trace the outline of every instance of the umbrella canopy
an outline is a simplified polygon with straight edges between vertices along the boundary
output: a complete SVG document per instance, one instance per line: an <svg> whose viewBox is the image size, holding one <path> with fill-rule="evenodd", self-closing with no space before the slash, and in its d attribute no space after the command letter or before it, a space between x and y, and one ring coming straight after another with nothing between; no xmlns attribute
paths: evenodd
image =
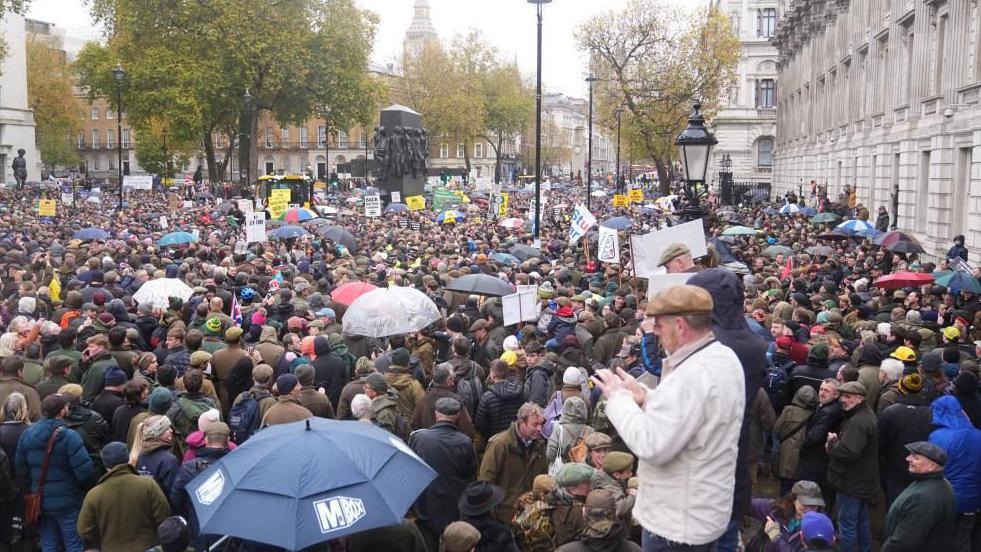
<svg viewBox="0 0 981 552"><path fill-rule="evenodd" d="M634 224L630 218L623 216L619 216L608 219L602 222L601 226L615 229L619 231L625 231L631 229Z"/></svg>
<svg viewBox="0 0 981 552"><path fill-rule="evenodd" d="M782 206L779 210L779 214L796 214L800 209L797 204L789 203Z"/></svg>
<svg viewBox="0 0 981 552"><path fill-rule="evenodd" d="M932 274L913 272L898 272L878 278L874 281L873 285L882 289L891 290L909 287L915 287L933 283L935 278Z"/></svg>
<svg viewBox="0 0 981 552"><path fill-rule="evenodd" d="M840 218L837 214L828 212L826 212L817 214L812 217L811 222L816 224L837 222Z"/></svg>
<svg viewBox="0 0 981 552"><path fill-rule="evenodd" d="M888 251L896 253L914 253L921 254L926 252L924 248L917 242L913 241L897 241L884 247Z"/></svg>
<svg viewBox="0 0 981 552"><path fill-rule="evenodd" d="M794 254L794 251L789 247L782 245L773 245L766 248L763 252L763 254L772 257L782 254L786 256L790 256Z"/></svg>
<svg viewBox="0 0 981 552"><path fill-rule="evenodd" d="M295 238L309 236L310 234L307 230L302 227L293 225L287 225L276 229L269 233L269 237L275 239L282 239Z"/></svg>
<svg viewBox="0 0 981 552"><path fill-rule="evenodd" d="M308 228L314 228L320 226L329 226L334 224L331 221L323 218L317 218L315 219L311 219L305 222L304 226Z"/></svg>
<svg viewBox="0 0 981 552"><path fill-rule="evenodd" d="M498 222L498 226L505 227L503 228L520 229L523 225L525 220L518 218L505 218Z"/></svg>
<svg viewBox="0 0 981 552"><path fill-rule="evenodd" d="M755 236L757 233L755 229L744 226L740 226L736 225L726 229L723 233L724 236L741 236L745 235L748 236L750 235Z"/></svg>
<svg viewBox="0 0 981 552"><path fill-rule="evenodd" d="M402 442L383 429L354 421L340 421L312 418L307 420L272 426L259 432L231 453L227 454L190 482L187 489L197 515L202 534L227 535L295 550L305 549L318 543L375 528L398 524L417 497L437 475Z"/></svg>
<svg viewBox="0 0 981 552"><path fill-rule="evenodd" d="M377 289L377 286L363 282L352 282L341 285L331 292L331 298L335 301L344 305L349 306L359 297L364 294Z"/></svg>
<svg viewBox="0 0 981 552"><path fill-rule="evenodd" d="M873 239L873 243L884 247L893 243L900 241L910 241L919 243L915 236L897 230L886 232L880 234Z"/></svg>
<svg viewBox="0 0 981 552"><path fill-rule="evenodd" d="M224 214L226 214L234 208L234 204L227 202L222 202L217 206L217 210Z"/></svg>
<svg viewBox="0 0 981 552"><path fill-rule="evenodd" d="M849 240L850 236L841 233L833 232L817 235L818 239L833 241L842 241Z"/></svg>
<svg viewBox="0 0 981 552"><path fill-rule="evenodd" d="M866 221L856 219L852 219L844 222L835 227L835 231L850 236L875 237L878 233L878 232L873 225Z"/></svg>
<svg viewBox="0 0 981 552"><path fill-rule="evenodd" d="M161 307L165 308L168 306L170 297L176 297L185 301L189 299L193 293L193 289L186 284L182 280L175 278L157 278L159 279L150 280L141 285L139 289L133 294L133 300L139 304L148 304L155 307Z"/></svg>
<svg viewBox="0 0 981 552"><path fill-rule="evenodd" d="M187 232L172 232L165 235L158 241L158 245L165 247L167 246L180 245L190 243L197 242L198 238Z"/></svg>
<svg viewBox="0 0 981 552"><path fill-rule="evenodd" d="M812 246L805 249L808 254L821 257L832 257L836 254L836 250L829 246L823 245L815 245L817 246Z"/></svg>
<svg viewBox="0 0 981 552"><path fill-rule="evenodd" d="M266 229L274 229L282 227L287 225L286 221L271 219L267 219L265 222Z"/></svg>
<svg viewBox="0 0 981 552"><path fill-rule="evenodd" d="M449 210L441 213L437 216L437 222L445 224L446 223L453 223L460 220L466 218L466 214L460 211L454 210Z"/></svg>
<svg viewBox="0 0 981 552"><path fill-rule="evenodd" d="M109 233L99 228L89 227L75 232L72 237L82 241L103 240L109 238Z"/></svg>
<svg viewBox="0 0 981 552"><path fill-rule="evenodd" d="M394 212L403 212L408 211L408 206L403 203L395 202L397 203L392 203L387 206L383 211L387 213Z"/></svg>
<svg viewBox="0 0 981 552"><path fill-rule="evenodd" d="M733 263L738 261L732 254L728 246L722 240L717 237L709 238L709 244L713 245L719 255L720 261L722 263Z"/></svg>
<svg viewBox="0 0 981 552"><path fill-rule="evenodd" d="M343 325L344 333L352 335L361 335L369 337L385 337L416 332L424 328L441 317L439 310L433 301L423 293L413 288L403 287L391 287L377 289L359 296L349 307L343 317Z"/></svg>
<svg viewBox="0 0 981 552"><path fill-rule="evenodd" d="M818 214L816 209L813 207L804 207L799 210L799 213L806 216L814 216Z"/></svg>
<svg viewBox="0 0 981 552"><path fill-rule="evenodd" d="M293 223L298 222L305 221L317 218L319 215L312 210L300 207L294 207L286 210L279 218L284 221Z"/></svg>
<svg viewBox="0 0 981 552"><path fill-rule="evenodd" d="M328 226L317 229L317 234L322 237L330 240L347 248L350 252L354 253L358 250L358 246L356 238L344 228L339 226Z"/></svg>
<svg viewBox="0 0 981 552"><path fill-rule="evenodd" d="M501 296L513 294L514 290L509 283L499 278L485 274L469 274L454 279L450 284L446 286L446 290L456 291L473 295L490 296Z"/></svg>
<svg viewBox="0 0 981 552"><path fill-rule="evenodd" d="M941 286L949 289L952 293L969 292L978 294L981 293L981 285L975 277L969 273L961 271L953 271L948 274L944 274L936 277L936 283Z"/></svg>
<svg viewBox="0 0 981 552"><path fill-rule="evenodd" d="M493 260L497 262L502 264L515 265L520 265L521 261L516 257L508 253L500 252L495 252L489 257Z"/></svg>
<svg viewBox="0 0 981 552"><path fill-rule="evenodd" d="M522 261L525 261L534 257L540 257L541 253L541 250L528 245L518 244L509 249L510 253Z"/></svg>

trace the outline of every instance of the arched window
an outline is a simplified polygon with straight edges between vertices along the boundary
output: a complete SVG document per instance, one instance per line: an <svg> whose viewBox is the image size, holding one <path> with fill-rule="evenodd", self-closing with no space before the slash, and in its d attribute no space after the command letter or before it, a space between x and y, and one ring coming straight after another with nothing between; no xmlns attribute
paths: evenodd
<svg viewBox="0 0 981 552"><path fill-rule="evenodd" d="M773 147L774 143L772 137L762 137L757 140L757 163L758 167L764 167L768 168L773 166Z"/></svg>

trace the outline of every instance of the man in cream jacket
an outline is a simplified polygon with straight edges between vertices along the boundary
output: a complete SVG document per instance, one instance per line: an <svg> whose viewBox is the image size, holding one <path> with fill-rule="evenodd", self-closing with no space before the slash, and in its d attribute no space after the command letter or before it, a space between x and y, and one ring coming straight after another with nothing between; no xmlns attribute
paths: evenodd
<svg viewBox="0 0 981 552"><path fill-rule="evenodd" d="M643 551L710 551L728 526L732 507L739 434L745 405L743 372L736 354L729 348L716 341L711 330L713 301L708 292L695 286L685 285L667 288L653 297L647 307L647 315L653 318L654 329L669 356L665 360L660 383L653 391L623 371L599 370L595 381L607 398L607 416L631 451L639 458L639 489L633 515L644 528Z"/></svg>

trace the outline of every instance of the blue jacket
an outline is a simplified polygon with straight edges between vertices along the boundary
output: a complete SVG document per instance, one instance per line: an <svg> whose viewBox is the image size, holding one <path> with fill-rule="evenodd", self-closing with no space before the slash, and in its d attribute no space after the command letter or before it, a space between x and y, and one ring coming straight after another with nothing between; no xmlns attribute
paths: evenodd
<svg viewBox="0 0 981 552"><path fill-rule="evenodd" d="M956 508L958 513L976 512L981 506L981 430L974 428L970 421L963 412L957 399L952 396L945 396L935 400L931 405L933 423L936 428L929 436L929 441L943 448L948 453L948 459L944 467L944 473L953 488L956 500Z"/></svg>
<svg viewBox="0 0 981 552"><path fill-rule="evenodd" d="M176 456L170 451L170 447L162 446L147 453L140 454L137 464L137 472L141 475L152 477L158 484L166 497L169 493L177 473L180 468L180 463Z"/></svg>
<svg viewBox="0 0 981 552"><path fill-rule="evenodd" d="M43 491L43 512L50 514L63 514L80 510L88 485L94 482L95 470L90 457L79 434L66 426L55 440ZM18 477L25 479L29 476L32 492L36 489L49 438L56 427L66 425L61 419L43 418L24 432L18 442L15 465Z"/></svg>

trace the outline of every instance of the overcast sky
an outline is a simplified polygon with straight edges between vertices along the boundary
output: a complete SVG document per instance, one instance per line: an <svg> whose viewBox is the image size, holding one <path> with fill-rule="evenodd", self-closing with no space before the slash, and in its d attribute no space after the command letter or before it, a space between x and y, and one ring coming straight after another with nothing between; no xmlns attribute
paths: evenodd
<svg viewBox="0 0 981 552"><path fill-rule="evenodd" d="M530 77L534 75L536 63L536 29L535 6L524 0L429 0L433 25L445 42L455 35L467 33L471 29L481 30L508 59L516 57L522 72ZM546 91L584 97L586 93L584 78L585 58L576 47L573 33L582 22L599 13L622 8L629 0L556 0L545 6L543 40L543 84ZM412 19L414 0L355 0L359 5L378 14L380 21L373 59L382 64L392 61L401 53L403 36ZM69 36L91 39L99 38L99 31L90 24L90 18L82 0L32 0L28 16L50 22L65 29ZM660 0L666 4L694 9L706 4L706 0Z"/></svg>

